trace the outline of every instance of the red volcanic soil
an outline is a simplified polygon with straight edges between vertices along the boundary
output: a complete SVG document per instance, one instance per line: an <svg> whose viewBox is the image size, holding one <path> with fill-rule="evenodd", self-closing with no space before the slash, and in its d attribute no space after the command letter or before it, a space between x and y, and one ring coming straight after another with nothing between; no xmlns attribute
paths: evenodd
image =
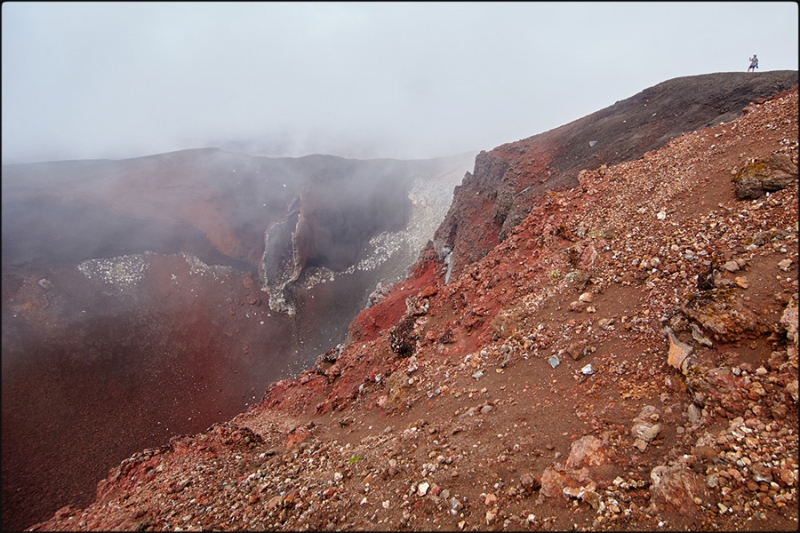
<svg viewBox="0 0 800 533"><path fill-rule="evenodd" d="M580 164L573 182L543 190L489 250L479 228L464 229L468 205L490 210L486 198L496 195L483 229L501 230L518 204L503 199L515 160L502 161L537 138L506 145L477 159L476 172L465 180L434 247L425 251L411 277L393 286L379 303L361 312L350 328L350 344L320 356L314 367L271 387L260 402L224 425L135 454L110 471L88 508L66 507L33 529L102 529L449 530L796 530L798 472L797 373L798 229L797 225L798 95L796 86L735 110L707 92L721 120L674 137L628 160ZM763 171L784 184L758 198L738 198L733 179ZM441 244L473 246L460 252L460 266L446 285ZM648 143L662 138L670 129L653 121L636 126ZM560 146L561 153L588 151L592 123L586 145ZM782 161L794 179L785 178L769 161ZM535 183L535 178L521 171L520 182ZM704 77L683 88L696 91Z"/></svg>
<svg viewBox="0 0 800 533"><path fill-rule="evenodd" d="M398 322L406 311L406 297L433 290L432 287L441 270L441 265L434 260L435 256L431 254L432 250L428 247L422 254L420 259L410 273L407 279L400 284L392 286L390 291L384 296L379 305L367 308L361 311L351 324L349 330L349 339L353 341L367 341L374 340L380 332L386 330Z"/></svg>
<svg viewBox="0 0 800 533"><path fill-rule="evenodd" d="M287 352L291 337L283 335L290 321L273 317L259 323L267 314L257 282L249 275L230 273L211 283L195 272L181 255L160 256L152 253L144 282L135 293L124 299L102 293L75 268L21 275L5 270L3 278L3 344L3 486L4 518L16 517L17 522L3 524L7 528L21 527L57 502L91 503L95 485L109 467L143 447L160 445L172 435L202 431L215 422L231 417L259 399L266 384L289 374L286 364L268 356L270 350ZM52 287L46 291L38 283L40 279L48 280Z"/></svg>

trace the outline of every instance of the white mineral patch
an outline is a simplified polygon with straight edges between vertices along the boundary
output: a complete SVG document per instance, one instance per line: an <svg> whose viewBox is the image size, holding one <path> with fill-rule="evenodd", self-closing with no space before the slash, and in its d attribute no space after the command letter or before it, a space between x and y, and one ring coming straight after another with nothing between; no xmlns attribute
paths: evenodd
<svg viewBox="0 0 800 533"><path fill-rule="evenodd" d="M369 240L369 244L373 249L368 256L360 261L356 266L356 270L367 271L375 269L391 257L396 251L400 249L404 242L408 239L407 232L402 231L400 232L383 232Z"/></svg>
<svg viewBox="0 0 800 533"><path fill-rule="evenodd" d="M325 268L314 268L306 270L301 278L304 288L309 289L319 283L331 282L337 277L350 275L358 271L370 271L379 267L405 246L418 253L433 236L436 229L444 218L449 208L452 199L453 185L445 185L438 181L416 180L408 196L412 204L412 211L406 229L398 232L383 232L370 239L367 254L356 264L341 272L334 272ZM385 280L388 284L394 280Z"/></svg>
<svg viewBox="0 0 800 533"><path fill-rule="evenodd" d="M149 265L147 258L141 254L134 254L105 259L90 259L79 263L78 268L88 279L101 279L104 283L119 289L120 291L134 287L142 280Z"/></svg>
<svg viewBox="0 0 800 533"><path fill-rule="evenodd" d="M210 266L195 256L181 252L181 254L189 265L190 267L190 274L195 275L204 275L209 274L216 280L220 276L226 276L230 274L233 268L227 266L215 265Z"/></svg>

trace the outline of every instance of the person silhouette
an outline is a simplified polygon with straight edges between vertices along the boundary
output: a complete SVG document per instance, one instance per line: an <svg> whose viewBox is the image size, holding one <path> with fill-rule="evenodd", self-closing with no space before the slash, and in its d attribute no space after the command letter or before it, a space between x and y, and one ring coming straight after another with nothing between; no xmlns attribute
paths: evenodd
<svg viewBox="0 0 800 533"><path fill-rule="evenodd" d="M747 70L748 72L753 71L758 68L758 59L755 53L752 58L749 58L750 62L750 65Z"/></svg>

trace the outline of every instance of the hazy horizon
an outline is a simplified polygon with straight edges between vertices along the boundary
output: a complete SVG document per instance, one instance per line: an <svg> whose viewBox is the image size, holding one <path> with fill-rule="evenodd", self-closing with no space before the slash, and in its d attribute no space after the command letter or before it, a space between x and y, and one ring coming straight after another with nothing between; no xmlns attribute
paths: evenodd
<svg viewBox="0 0 800 533"><path fill-rule="evenodd" d="M655 3L43 3L5 2L2 8L2 161L8 163L72 159L121 159L194 148L214 147L263 155L296 157L316 153L355 158L428 159L494 148L571 122L668 79L717 72L745 72L754 52L760 57L759 71L798 70L798 6L795 2Z"/></svg>

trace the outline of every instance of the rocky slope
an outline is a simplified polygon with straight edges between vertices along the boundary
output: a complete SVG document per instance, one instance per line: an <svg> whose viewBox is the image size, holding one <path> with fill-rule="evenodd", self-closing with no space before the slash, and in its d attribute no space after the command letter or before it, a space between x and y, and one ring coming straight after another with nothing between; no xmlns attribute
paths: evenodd
<svg viewBox="0 0 800 533"><path fill-rule="evenodd" d="M508 201L502 187L512 167L519 186L548 180L547 170L522 165L536 146L536 161L600 145L603 135L555 146L543 144L552 132L497 148L478 158L474 174L466 177L439 232L439 243L425 248L410 276L383 293L350 324L349 344L322 353L313 368L271 387L260 402L230 421L130 456L98 484L96 501L86 508L66 507L33 529L158 529L597 530L797 530L798 406L798 224L797 201L798 100L796 71L792 88L776 87L746 103L720 107L716 115L669 140L654 121L640 124L632 134L661 140L628 158L583 160L568 177L528 197L515 190ZM723 81L735 96L763 73L748 79L722 74L690 81L698 108L725 98L701 81ZM525 216L502 228L514 209ZM445 262L445 244L457 255ZM493 183L483 183L483 175L501 176ZM484 187L472 201L467 190ZM634 105L621 121L634 120Z"/></svg>
<svg viewBox="0 0 800 533"><path fill-rule="evenodd" d="M274 159L214 150L191 150L123 161L81 161L3 166L2 203L3 528L21 529L46 518L66 503L90 504L96 484L112 466L135 451L167 441L173 435L197 432L230 418L255 403L269 384L310 366L322 350L345 340L348 324L366 304L377 283L402 279L445 215L455 185L474 161L474 154L422 161L371 160L358 161L326 156Z"/></svg>
<svg viewBox="0 0 800 533"><path fill-rule="evenodd" d="M451 253L452 272L458 273L468 264L483 256L523 220L546 191L577 187L579 171L639 158L646 152L659 148L678 135L704 127L726 122L738 116L748 103L797 84L797 76L795 71L774 71L757 78L744 73L719 73L668 80L604 109L555 129L521 141L500 146L490 152L478 154L473 174L467 176L455 192L454 206L437 231L434 243L441 257Z"/></svg>

